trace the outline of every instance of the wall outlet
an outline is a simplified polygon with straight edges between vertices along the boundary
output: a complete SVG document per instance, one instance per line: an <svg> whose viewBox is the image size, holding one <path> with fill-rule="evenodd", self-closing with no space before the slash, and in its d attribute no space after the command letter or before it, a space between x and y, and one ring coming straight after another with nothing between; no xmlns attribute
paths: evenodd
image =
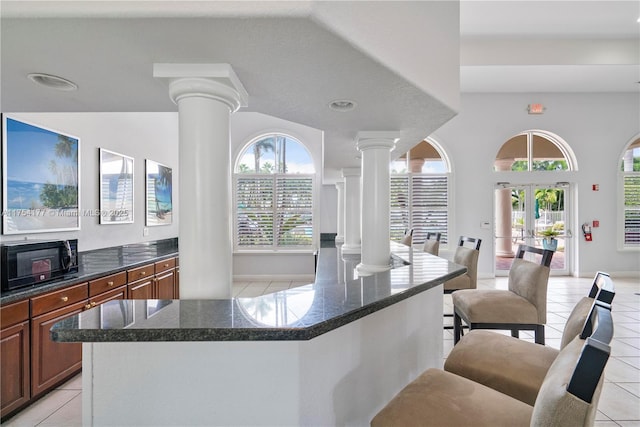
<svg viewBox="0 0 640 427"><path fill-rule="evenodd" d="M149 229L146 227L144 227L143 230L143 236L148 236L149 234Z"/></svg>

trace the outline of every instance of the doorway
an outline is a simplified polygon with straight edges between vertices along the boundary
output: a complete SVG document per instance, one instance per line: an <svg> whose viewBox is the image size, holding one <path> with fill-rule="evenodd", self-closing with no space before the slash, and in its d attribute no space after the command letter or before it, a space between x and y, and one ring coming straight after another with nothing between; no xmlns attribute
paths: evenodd
<svg viewBox="0 0 640 427"><path fill-rule="evenodd" d="M543 248L555 244L555 251L551 265L551 274L558 275L568 275L570 270L570 259L572 236L570 228L571 208L570 186L566 183L554 184L522 184L518 185L504 184L497 184L494 193L494 224L495 272L497 276L507 276L517 249L520 244ZM544 234L552 235L546 238Z"/></svg>

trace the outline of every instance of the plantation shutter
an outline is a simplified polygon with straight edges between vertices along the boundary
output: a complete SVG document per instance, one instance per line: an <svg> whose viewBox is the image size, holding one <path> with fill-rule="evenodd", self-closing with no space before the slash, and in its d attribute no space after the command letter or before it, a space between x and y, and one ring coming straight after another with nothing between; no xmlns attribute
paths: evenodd
<svg viewBox="0 0 640 427"><path fill-rule="evenodd" d="M397 241L402 239L405 229L410 228L409 205L410 207L409 188L409 180L408 175L391 175L390 182L390 239Z"/></svg>
<svg viewBox="0 0 640 427"><path fill-rule="evenodd" d="M640 175L633 174L635 175L624 175L624 245L635 246L640 245Z"/></svg>
<svg viewBox="0 0 640 427"><path fill-rule="evenodd" d="M427 232L441 232L441 244L446 244L448 231L448 177L444 175L416 174L392 174L390 181L390 238L397 241L401 239L406 228L414 228L413 243L423 243Z"/></svg>
<svg viewBox="0 0 640 427"><path fill-rule="evenodd" d="M310 246L312 242L313 191L313 180L311 176L280 176L276 178L276 209L275 226L277 238L275 243L279 246Z"/></svg>
<svg viewBox="0 0 640 427"><path fill-rule="evenodd" d="M240 175L236 178L235 198L236 202L236 243L237 247L269 246L273 245L273 235L274 205L273 201L274 189L274 181L272 176L262 176Z"/></svg>
<svg viewBox="0 0 640 427"><path fill-rule="evenodd" d="M448 184L447 176L441 176L417 174L412 176L412 183L411 194L412 198L411 211L411 221L414 232L413 238L414 242L421 243L425 241L427 232L442 232L441 239L442 244L447 243L448 214Z"/></svg>
<svg viewBox="0 0 640 427"><path fill-rule="evenodd" d="M259 248L296 247L312 247L313 237L313 177L306 175L256 175L240 174L235 176L235 188L234 195L236 211L235 216L235 242L237 247L241 249Z"/></svg>

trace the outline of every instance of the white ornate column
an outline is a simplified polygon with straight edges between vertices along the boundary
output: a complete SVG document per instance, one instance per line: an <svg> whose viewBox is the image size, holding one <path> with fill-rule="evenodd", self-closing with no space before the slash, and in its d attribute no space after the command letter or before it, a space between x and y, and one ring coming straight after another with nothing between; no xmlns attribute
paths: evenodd
<svg viewBox="0 0 640 427"><path fill-rule="evenodd" d="M357 270L360 275L368 275L390 269L390 204L390 174L389 170L390 154L400 134L396 132L359 132L357 136L357 147L362 153L362 224L361 228L362 252L361 263L357 266Z"/></svg>
<svg viewBox="0 0 640 427"><path fill-rule="evenodd" d="M344 242L344 224L345 212L344 207L345 203L344 196L344 182L340 181L335 184L337 191L337 235L335 239L335 244L340 244Z"/></svg>
<svg viewBox="0 0 640 427"><path fill-rule="evenodd" d="M343 168L342 175L344 179L344 233L345 239L341 250L345 254L359 254L361 251L361 225L360 217L361 213L360 196L360 168Z"/></svg>
<svg viewBox="0 0 640 427"><path fill-rule="evenodd" d="M179 250L181 283L180 296L185 299L226 298L231 297L232 275L232 252L230 143L229 125L230 113L247 104L247 93L230 65L226 64L154 64L154 77L169 79L169 96L178 105L179 123Z"/></svg>
<svg viewBox="0 0 640 427"><path fill-rule="evenodd" d="M496 251L496 256L503 257L515 257L512 242L512 200L510 187L503 189L496 189L495 206ZM515 159L498 159L494 163L497 171L510 171L513 163Z"/></svg>

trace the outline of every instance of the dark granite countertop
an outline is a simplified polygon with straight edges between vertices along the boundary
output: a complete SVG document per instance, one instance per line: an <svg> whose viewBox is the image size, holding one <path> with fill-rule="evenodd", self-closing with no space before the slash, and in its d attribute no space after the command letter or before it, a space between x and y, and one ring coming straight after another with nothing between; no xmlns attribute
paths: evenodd
<svg viewBox="0 0 640 427"><path fill-rule="evenodd" d="M435 256L397 244L392 244L393 270L358 279L354 271L360 256L342 255L339 248L323 244L319 252L318 266L315 283L253 298L235 298L223 300L124 300L112 301L59 322L52 329L51 334L53 341L66 342L193 341L254 341L277 340L308 340L431 288L465 272L466 268Z"/></svg>
<svg viewBox="0 0 640 427"><path fill-rule="evenodd" d="M5 292L0 297L0 306L48 292L58 290L73 284L80 283L127 269L178 255L178 238L172 238L156 241L112 247L81 252L78 255L79 272L59 280L34 285L23 288Z"/></svg>

